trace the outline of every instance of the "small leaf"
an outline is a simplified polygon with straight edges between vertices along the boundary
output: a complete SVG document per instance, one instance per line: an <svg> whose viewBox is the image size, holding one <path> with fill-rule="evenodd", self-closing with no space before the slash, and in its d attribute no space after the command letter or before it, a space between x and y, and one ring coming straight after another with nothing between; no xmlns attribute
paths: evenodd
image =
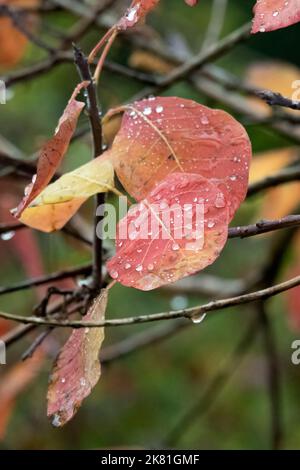
<svg viewBox="0 0 300 470"><path fill-rule="evenodd" d="M21 215L20 220L25 224L39 230L49 232L61 229L87 199L97 193L114 190L114 170L111 161L103 155L80 167L73 171L62 176L56 181L45 188L30 204Z"/></svg>
<svg viewBox="0 0 300 470"><path fill-rule="evenodd" d="M217 185L202 176L188 173L174 173L169 175L138 205L131 208L125 218L121 220L118 226L118 232L116 244L117 248L116 255L106 264L111 277L124 285L144 290L150 290L175 281L199 271L215 261L227 241L229 213L227 201Z"/></svg>
<svg viewBox="0 0 300 470"><path fill-rule="evenodd" d="M68 149L72 137L76 128L79 116L85 104L76 100L77 95L82 89L88 85L88 82L81 82L75 89L63 114L59 121L55 134L43 147L40 153L37 168L37 173L34 177L32 182L25 190L25 196L14 213L15 217L19 218L24 210L38 195L46 186L50 182Z"/></svg>
<svg viewBox="0 0 300 470"><path fill-rule="evenodd" d="M99 357L99 353L104 337L104 328L82 328L73 331L71 335L59 354L50 377L50 382L47 395L48 403L47 415L52 418L52 424L57 427L62 426L72 419L81 405L83 400L89 395L101 376L101 369ZM108 297L108 289L103 289L100 295L94 302L87 313L82 320L83 322L100 321L104 320Z"/></svg>
<svg viewBox="0 0 300 470"><path fill-rule="evenodd" d="M118 177L125 188L136 200L140 201L161 181L169 174L176 171L181 171L199 174L215 183L224 194L230 205L230 217L232 217L239 206L244 199L247 191L249 167L251 156L251 146L249 138L244 128L231 116L224 111L211 109L193 101L174 97L159 97L140 101L126 107L121 127L114 141L110 154Z"/></svg>
<svg viewBox="0 0 300 470"><path fill-rule="evenodd" d="M160 0L133 0L130 6L126 12L123 16L118 22L116 26L117 30L126 30L134 26L145 18L148 13L158 4Z"/></svg>
<svg viewBox="0 0 300 470"><path fill-rule="evenodd" d="M284 0L258 0L254 8L254 18L252 30L252 33L272 31L292 25L300 21L300 0L292 0L288 1Z"/></svg>
<svg viewBox="0 0 300 470"><path fill-rule="evenodd" d="M200 0L185 0L185 3L190 6L195 6L198 2Z"/></svg>

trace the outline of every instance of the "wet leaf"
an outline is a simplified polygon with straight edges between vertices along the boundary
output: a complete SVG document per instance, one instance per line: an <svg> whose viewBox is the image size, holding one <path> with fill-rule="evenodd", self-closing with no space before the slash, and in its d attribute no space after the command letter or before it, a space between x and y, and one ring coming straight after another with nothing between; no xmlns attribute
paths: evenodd
<svg viewBox="0 0 300 470"><path fill-rule="evenodd" d="M84 107L84 103L76 100L77 95L83 88L87 86L88 82L82 82L76 87L62 116L59 121L55 134L43 147L40 153L37 169L37 173L34 177L32 182L25 190L25 196L17 208L14 214L18 219L22 213L47 185L54 175L68 149L72 137L76 128L78 119L81 112Z"/></svg>
<svg viewBox="0 0 300 470"><path fill-rule="evenodd" d="M160 0L133 0L130 6L126 12L123 16L118 22L116 26L118 30L125 30L134 26L145 18L148 13L157 6Z"/></svg>
<svg viewBox="0 0 300 470"><path fill-rule="evenodd" d="M228 201L231 218L245 197L247 189L249 166L251 155L251 145L245 129L232 117L224 111L211 109L193 101L174 97L159 97L137 102L127 107L122 121L122 125L114 141L110 154L118 177L125 188L136 200L140 201L161 181L170 173L181 171L199 174L215 183Z"/></svg>
<svg viewBox="0 0 300 470"><path fill-rule="evenodd" d="M82 402L90 393L100 378L101 372L99 353L104 337L104 328L83 328L73 331L71 335L59 354L54 366L50 379L47 397L48 401L47 415L52 419L52 424L57 427L63 426L75 415ZM108 292L105 288L94 302L87 313L81 321L100 321L104 320L108 297Z"/></svg>
<svg viewBox="0 0 300 470"><path fill-rule="evenodd" d="M118 226L118 232L116 244L117 248L116 255L108 262L107 267L111 277L124 285L144 290L150 290L175 281L203 269L210 264L217 258L227 239L229 212L227 201L223 194L215 183L197 174L181 173L174 173L169 175L139 204L130 209L127 216L121 220Z"/></svg>
<svg viewBox="0 0 300 470"><path fill-rule="evenodd" d="M87 199L97 193L102 192L106 192L114 189L114 170L111 161L104 156L101 156L82 166L73 171L62 176L56 181L45 188L30 204L21 215L20 220L27 225L45 232L49 232L58 230L64 226L67 222Z"/></svg>
<svg viewBox="0 0 300 470"><path fill-rule="evenodd" d="M252 33L272 31L292 25L300 21L300 0L258 0L254 8L254 20L253 22Z"/></svg>
<svg viewBox="0 0 300 470"><path fill-rule="evenodd" d="M134 26L138 23L145 19L146 15L152 10L159 4L160 0L133 0L130 6L123 17L119 21L116 26L120 30L125 30ZM190 6L194 6L199 0L185 0L185 3Z"/></svg>
<svg viewBox="0 0 300 470"><path fill-rule="evenodd" d="M190 6L195 6L198 2L200 0L185 0L185 3Z"/></svg>

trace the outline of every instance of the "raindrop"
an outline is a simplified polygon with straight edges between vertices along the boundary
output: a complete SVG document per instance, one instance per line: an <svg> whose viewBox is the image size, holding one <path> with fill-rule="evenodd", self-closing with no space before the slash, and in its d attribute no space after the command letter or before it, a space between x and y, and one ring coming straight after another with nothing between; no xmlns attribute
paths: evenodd
<svg viewBox="0 0 300 470"><path fill-rule="evenodd" d="M137 8L132 8L127 12L126 16L127 20L131 22L135 20L137 11Z"/></svg>
<svg viewBox="0 0 300 470"><path fill-rule="evenodd" d="M191 319L194 324L198 324L202 323L204 319L205 319L207 314L206 313L204 314L199 316L191 317Z"/></svg>
<svg viewBox="0 0 300 470"><path fill-rule="evenodd" d="M218 194L215 200L215 207L217 208L221 208L225 207L226 203L225 205L224 195L222 193L218 193Z"/></svg>
<svg viewBox="0 0 300 470"><path fill-rule="evenodd" d="M1 234L1 239L4 241L8 241L12 239L15 235L15 232L13 231L9 231L7 232L3 232L5 233Z"/></svg>
<svg viewBox="0 0 300 470"><path fill-rule="evenodd" d="M166 201L162 201L160 204L160 206L159 206L161 210L163 210L167 208L168 206L168 205Z"/></svg>
<svg viewBox="0 0 300 470"><path fill-rule="evenodd" d="M143 110L143 114L146 115L150 115L152 111L152 108L151 107L147 107Z"/></svg>
<svg viewBox="0 0 300 470"><path fill-rule="evenodd" d="M57 414L56 413L53 417L52 421L52 425L55 427L60 427L62 423L61 422L60 416Z"/></svg>
<svg viewBox="0 0 300 470"><path fill-rule="evenodd" d="M110 272L110 274L113 279L117 279L119 275L117 271L114 270Z"/></svg>

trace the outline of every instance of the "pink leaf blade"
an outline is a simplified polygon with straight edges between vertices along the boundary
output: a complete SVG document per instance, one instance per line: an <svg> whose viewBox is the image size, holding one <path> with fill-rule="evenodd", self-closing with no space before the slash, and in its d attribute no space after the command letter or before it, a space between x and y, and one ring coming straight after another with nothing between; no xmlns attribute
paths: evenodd
<svg viewBox="0 0 300 470"><path fill-rule="evenodd" d="M230 213L231 219L245 197L247 191L251 153L251 144L248 136L242 125L226 112L219 110L214 110L190 100L173 97L159 97L140 101L128 107L123 117L122 124L112 146L111 157L118 177L125 188L136 200L140 201L162 180L169 174L175 171L182 171L190 173L196 173L215 182L230 204Z"/></svg>
<svg viewBox="0 0 300 470"><path fill-rule="evenodd" d="M51 180L55 173L68 149L71 139L75 131L79 117L85 105L84 103L76 100L76 98L80 91L88 85L88 82L81 82L75 89L59 121L58 126L53 137L45 143L40 152L37 168L37 173L33 179L32 183L25 189L25 195L14 213L15 217L19 218L24 210L47 185Z"/></svg>
<svg viewBox="0 0 300 470"><path fill-rule="evenodd" d="M254 17L252 31L253 34L260 32L267 32L277 30L294 24L300 22L300 0L294 0L290 1L282 0L258 0L254 8Z"/></svg>
<svg viewBox="0 0 300 470"><path fill-rule="evenodd" d="M81 405L83 400L89 395L101 376L101 369L99 357L99 353L104 337L104 328L81 328L77 330L74 330L59 354L52 371L47 397L48 403L47 415L52 418L52 424L57 427L62 426L72 419ZM100 321L104 320L108 297L108 289L103 289L100 295L94 302L85 316L82 321Z"/></svg>
<svg viewBox="0 0 300 470"><path fill-rule="evenodd" d="M117 248L116 255L106 264L111 277L124 285L142 290L151 290L175 281L199 271L215 261L225 244L227 239L229 215L227 201L216 185L200 175L184 173L174 173L169 175L138 205L130 209L127 216L119 222L116 244ZM138 224L138 229L136 234L135 229Z"/></svg>
<svg viewBox="0 0 300 470"><path fill-rule="evenodd" d="M130 6L122 17L118 22L116 26L118 30L124 31L135 26L140 22L144 20L148 13L157 6L160 0L133 0Z"/></svg>
<svg viewBox="0 0 300 470"><path fill-rule="evenodd" d="M197 5L197 4L199 0L185 0L185 3L188 5L193 7L193 6Z"/></svg>

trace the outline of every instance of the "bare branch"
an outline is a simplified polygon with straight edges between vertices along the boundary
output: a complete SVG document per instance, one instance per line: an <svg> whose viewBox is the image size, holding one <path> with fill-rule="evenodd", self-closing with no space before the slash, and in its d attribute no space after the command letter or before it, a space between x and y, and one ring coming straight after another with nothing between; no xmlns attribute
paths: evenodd
<svg viewBox="0 0 300 470"><path fill-rule="evenodd" d="M180 318L185 318L190 320L211 312L249 303L260 300L263 301L295 287L300 285L300 275L287 281L267 288L243 295L230 298L213 301L203 305L176 311L164 312L155 314L134 316L132 317L107 320L100 322L65 321L53 320L50 318L25 317L25 316L0 312L0 317L5 319L27 324L43 325L56 327L73 328L92 328L126 326L137 324L153 322L164 320L172 320Z"/></svg>

